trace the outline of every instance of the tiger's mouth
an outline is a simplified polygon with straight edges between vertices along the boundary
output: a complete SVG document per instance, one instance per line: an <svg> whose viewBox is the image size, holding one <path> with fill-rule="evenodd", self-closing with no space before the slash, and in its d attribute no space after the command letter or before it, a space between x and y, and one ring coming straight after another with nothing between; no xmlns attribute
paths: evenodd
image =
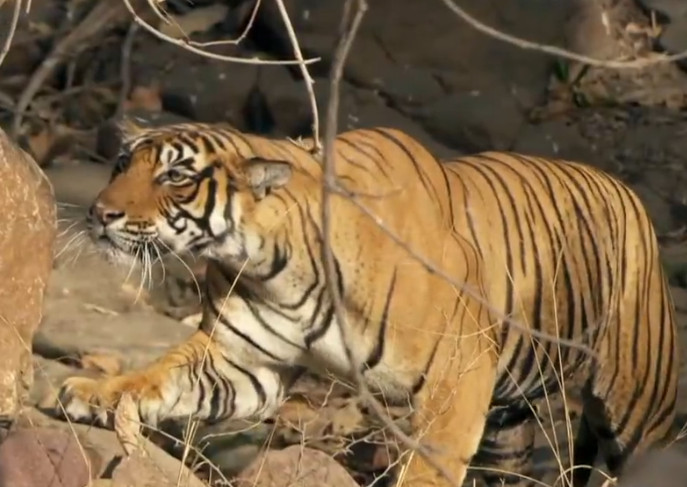
<svg viewBox="0 0 687 487"><path fill-rule="evenodd" d="M157 235L149 232L144 235L135 235L123 234L101 227L95 226L90 228L90 237L95 246L97 251L107 259L110 263L130 265L136 262L144 264L149 264L160 259L169 252L169 248L158 239Z"/></svg>

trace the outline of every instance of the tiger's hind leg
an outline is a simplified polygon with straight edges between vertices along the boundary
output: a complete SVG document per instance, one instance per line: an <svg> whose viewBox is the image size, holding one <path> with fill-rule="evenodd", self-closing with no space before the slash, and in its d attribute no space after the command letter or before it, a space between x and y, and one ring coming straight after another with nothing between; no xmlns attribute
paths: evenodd
<svg viewBox="0 0 687 487"><path fill-rule="evenodd" d="M572 473L572 487L583 487L587 485L599 451L599 444L597 436L592 428L585 412L583 410L580 421L577 433L574 440L574 446L572 458L574 463Z"/></svg>
<svg viewBox="0 0 687 487"><path fill-rule="evenodd" d="M529 487L536 483L532 478L532 456L534 444L536 419L531 409L526 406L494 410L488 415L485 430L477 454L472 461L476 471L484 480L488 487L506 486Z"/></svg>
<svg viewBox="0 0 687 487"><path fill-rule="evenodd" d="M607 373L600 373L585 394L585 403L578 434L575 440L573 482L573 487L586 487L589 479L597 452L601 453L611 476L616 477L620 475L629 460L644 452L649 448L660 444L669 432L672 424L673 412L670 398L662 403L655 402L657 398L650 396L653 386L653 380L664 380L658 377L654 378L647 384L638 381L636 373L621 373L611 376ZM629 366L626 370L637 371ZM612 382L608 381L612 377Z"/></svg>

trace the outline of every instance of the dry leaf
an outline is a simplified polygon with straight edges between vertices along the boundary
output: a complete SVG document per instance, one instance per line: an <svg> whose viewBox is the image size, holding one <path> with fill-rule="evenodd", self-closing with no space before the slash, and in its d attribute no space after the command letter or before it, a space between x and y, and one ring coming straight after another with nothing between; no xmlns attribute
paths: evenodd
<svg viewBox="0 0 687 487"><path fill-rule="evenodd" d="M42 129L36 134L27 136L26 143L28 150L40 166L44 167L56 158L71 151L74 139L73 132L64 126L59 125L52 127L46 127Z"/></svg>
<svg viewBox="0 0 687 487"><path fill-rule="evenodd" d="M95 304L90 303L86 303L82 306L87 309L91 311L97 312L101 314L112 316L117 316L120 314L119 313L115 311Z"/></svg>
<svg viewBox="0 0 687 487"><path fill-rule="evenodd" d="M151 86L137 86L133 88L128 100L125 101L124 106L125 111L140 109L148 111L157 112L162 111L162 102L159 87L156 83Z"/></svg>
<svg viewBox="0 0 687 487"><path fill-rule="evenodd" d="M124 393L121 398L114 414L114 429L117 437L127 455L130 455L138 449L139 445L140 430L141 420L138 413L138 408L136 403L130 394Z"/></svg>
<svg viewBox="0 0 687 487"><path fill-rule="evenodd" d="M46 157L47 157L54 142L55 138L54 134L49 130L45 129L32 136L29 136L27 141L29 149L32 155L41 167L44 165Z"/></svg>
<svg viewBox="0 0 687 487"><path fill-rule="evenodd" d="M331 416L331 426L332 434L336 435L345 436L349 435L360 429L364 422L364 418L362 413L360 410L356 401L349 401L344 407L334 410Z"/></svg>
<svg viewBox="0 0 687 487"><path fill-rule="evenodd" d="M299 426L317 419L319 415L317 411L305 401L292 399L282 404L279 410L278 416L278 420L285 423Z"/></svg>
<svg viewBox="0 0 687 487"><path fill-rule="evenodd" d="M106 375L115 375L121 372L122 368L122 359L114 354L106 353L90 353L88 354L84 354L80 359L81 367L84 369L95 370Z"/></svg>
<svg viewBox="0 0 687 487"><path fill-rule="evenodd" d="M206 7L193 9L184 15L177 16L169 15L171 22L167 23L161 23L158 27L160 32L170 37L178 39L187 38L197 32L205 32L225 18L229 11L228 6L220 4L215 4Z"/></svg>

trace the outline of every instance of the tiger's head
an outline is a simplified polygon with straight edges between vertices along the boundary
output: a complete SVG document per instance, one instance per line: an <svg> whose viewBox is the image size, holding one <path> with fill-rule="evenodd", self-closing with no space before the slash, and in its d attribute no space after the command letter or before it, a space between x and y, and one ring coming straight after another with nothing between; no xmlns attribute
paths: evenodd
<svg viewBox="0 0 687 487"><path fill-rule="evenodd" d="M169 252L179 253L188 252L211 254L221 248L223 253L233 253L234 258L245 258L248 235L243 231L243 221L273 189L284 186L291 177L292 169L289 163L240 155L236 145L231 143L232 128L194 124L179 124L156 129L140 128L128 122L122 127L123 137L122 147L108 184L96 198L88 211L87 222L91 237L101 251L113 262L128 263L147 258L154 260Z"/></svg>

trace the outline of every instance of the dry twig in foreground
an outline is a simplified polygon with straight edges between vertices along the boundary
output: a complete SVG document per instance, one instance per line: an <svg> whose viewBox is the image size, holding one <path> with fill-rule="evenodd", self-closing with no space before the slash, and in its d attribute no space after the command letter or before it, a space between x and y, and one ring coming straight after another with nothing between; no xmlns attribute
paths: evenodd
<svg viewBox="0 0 687 487"><path fill-rule="evenodd" d="M342 19L339 42L335 51L330 76L330 97L327 108L324 141L324 161L322 191L322 211L323 253L324 269L328 287L335 310L335 318L339 328L349 364L353 373L361 397L370 407L384 424L409 450L419 453L425 460L453 485L458 486L457 482L453 480L452 475L434 458L428 448L422 445L402 431L387 414L383 407L375 398L367 386L361 371L361 364L357 363L349 345L346 328L343 304L337 282L332 250L330 245L331 219L329 200L332 193L336 193L337 184L334 168L334 142L337 131L337 119L339 100L339 87L344 65L359 26L367 9L367 0L347 0ZM357 8L353 13L354 2Z"/></svg>
<svg viewBox="0 0 687 487"><path fill-rule="evenodd" d="M289 37L295 56L299 63L300 70L304 80L310 103L313 117L313 123L312 127L313 133L313 147L309 150L318 157L321 153L322 149L320 141L319 128L319 116L317 104L313 87L314 81L309 73L307 65L304 60L297 37L283 2L283 0L275 0Z"/></svg>

